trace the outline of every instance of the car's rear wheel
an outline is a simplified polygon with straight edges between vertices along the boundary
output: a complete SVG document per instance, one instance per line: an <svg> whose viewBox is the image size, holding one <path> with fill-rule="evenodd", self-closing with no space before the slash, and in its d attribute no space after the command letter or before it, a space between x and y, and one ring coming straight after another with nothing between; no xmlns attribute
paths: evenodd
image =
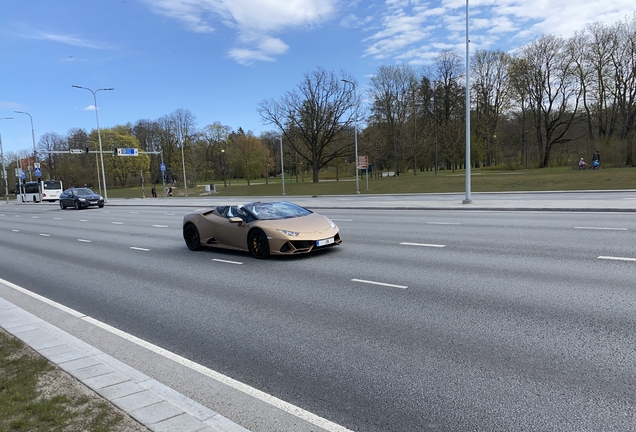
<svg viewBox="0 0 636 432"><path fill-rule="evenodd" d="M105 206L102 204L97 206L100 208L103 208Z"/></svg>
<svg viewBox="0 0 636 432"><path fill-rule="evenodd" d="M66 209L66 204L65 206L62 200L60 200L59 203L60 207L62 210Z"/></svg>
<svg viewBox="0 0 636 432"><path fill-rule="evenodd" d="M76 210L80 210L80 206L79 201L75 201L74 204L74 209Z"/></svg>
<svg viewBox="0 0 636 432"><path fill-rule="evenodd" d="M265 259L269 257L270 251L269 242L266 235L263 231L259 229L255 229L249 233L248 238L248 247L251 254L255 257L259 259Z"/></svg>
<svg viewBox="0 0 636 432"><path fill-rule="evenodd" d="M193 251L201 250L200 236L197 227L193 223L189 223L184 226L183 231L183 236L186 244L189 249Z"/></svg>

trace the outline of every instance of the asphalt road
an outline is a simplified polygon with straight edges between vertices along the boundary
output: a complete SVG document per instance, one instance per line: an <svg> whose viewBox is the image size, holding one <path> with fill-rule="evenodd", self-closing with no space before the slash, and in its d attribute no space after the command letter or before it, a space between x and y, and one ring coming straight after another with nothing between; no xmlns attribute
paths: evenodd
<svg viewBox="0 0 636 432"><path fill-rule="evenodd" d="M258 261L243 253L213 250L194 253L185 248L179 227L186 208L114 208L62 211L55 205L0 207L0 271L1 277L355 431L557 430L562 431L636 430L636 260L636 217L632 214L605 213L322 210L341 227L344 245L314 255ZM253 430L269 430L266 419L249 425L240 419L241 407L227 407L219 413Z"/></svg>

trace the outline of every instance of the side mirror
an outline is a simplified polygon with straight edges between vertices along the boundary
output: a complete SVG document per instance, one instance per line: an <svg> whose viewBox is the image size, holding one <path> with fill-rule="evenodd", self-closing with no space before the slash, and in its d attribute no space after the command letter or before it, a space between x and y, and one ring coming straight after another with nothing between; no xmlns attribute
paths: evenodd
<svg viewBox="0 0 636 432"><path fill-rule="evenodd" d="M239 225L243 223L243 219L239 217L232 217L228 219L230 223L235 223L239 224Z"/></svg>

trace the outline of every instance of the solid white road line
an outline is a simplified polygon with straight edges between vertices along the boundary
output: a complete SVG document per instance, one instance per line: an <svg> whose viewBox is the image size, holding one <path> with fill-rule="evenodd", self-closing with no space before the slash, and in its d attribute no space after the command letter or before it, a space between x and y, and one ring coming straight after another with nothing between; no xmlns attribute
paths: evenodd
<svg viewBox="0 0 636 432"><path fill-rule="evenodd" d="M461 223L442 222L427 222L427 224L438 225L461 225Z"/></svg>
<svg viewBox="0 0 636 432"><path fill-rule="evenodd" d="M618 257L604 256L600 256L596 258L599 259L610 260L629 261L636 261L636 258Z"/></svg>
<svg viewBox="0 0 636 432"><path fill-rule="evenodd" d="M130 247L130 249L142 251L150 251L150 249L137 247Z"/></svg>
<svg viewBox="0 0 636 432"><path fill-rule="evenodd" d="M329 432L353 432L346 428L275 397L215 371L130 334L124 332L118 329L44 297L0 278L0 282L8 287L37 299L105 330L139 346L143 347L153 352L231 387L301 419L317 426Z"/></svg>
<svg viewBox="0 0 636 432"><path fill-rule="evenodd" d="M50 237L50 234L40 233L39 235L41 236Z"/></svg>
<svg viewBox="0 0 636 432"><path fill-rule="evenodd" d="M244 263L243 262L239 262L227 260L217 259L212 259L212 261L220 262L223 263L227 263L240 265Z"/></svg>
<svg viewBox="0 0 636 432"><path fill-rule="evenodd" d="M446 246L447 245L431 244L413 243L406 242L402 242L401 245L417 246L426 247L433 247L442 248Z"/></svg>
<svg viewBox="0 0 636 432"><path fill-rule="evenodd" d="M626 231L629 229L625 228L614 228L608 227L610 228L598 227L575 227L575 229L590 230L615 230Z"/></svg>
<svg viewBox="0 0 636 432"><path fill-rule="evenodd" d="M383 286L397 288L403 289L407 289L409 287L407 286L398 285L392 284L379 282L366 280L356 279L351 279L351 281L356 282L370 284Z"/></svg>
<svg viewBox="0 0 636 432"><path fill-rule="evenodd" d="M79 242L85 242L89 243L91 242L90 240L82 239L78 239Z"/></svg>
<svg viewBox="0 0 636 432"><path fill-rule="evenodd" d="M166 225L152 225L154 227L163 228L167 228L170 226Z"/></svg>

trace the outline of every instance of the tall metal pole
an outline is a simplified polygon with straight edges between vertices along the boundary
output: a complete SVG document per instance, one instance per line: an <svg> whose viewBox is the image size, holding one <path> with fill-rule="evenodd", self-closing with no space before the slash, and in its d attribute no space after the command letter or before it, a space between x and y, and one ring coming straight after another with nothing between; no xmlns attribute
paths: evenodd
<svg viewBox="0 0 636 432"><path fill-rule="evenodd" d="M280 153L281 165L282 185L282 195L284 196L286 195L285 190L285 185L284 166L283 145L283 138L282 134L279 138L280 142Z"/></svg>
<svg viewBox="0 0 636 432"><path fill-rule="evenodd" d="M96 99L96 92L101 90L110 91L115 89L113 88L101 88L94 91L89 88L75 85L71 86L75 88L85 89L89 91L93 94L94 98L94 104L96 119L98 136L100 157L101 161L101 166L102 176L104 195L104 200L108 202L105 174L103 158L102 142L98 116L98 109ZM99 180L99 173L98 175L98 182Z"/></svg>
<svg viewBox="0 0 636 432"><path fill-rule="evenodd" d="M5 165L5 160L2 146L2 142L1 135L0 136L0 157L2 160L2 176L4 185L6 201L8 205L9 202L8 190L7 179L7 175Z"/></svg>
<svg viewBox="0 0 636 432"><path fill-rule="evenodd" d="M356 84L353 82L342 78L342 81L349 84L353 87L354 99L355 106L354 109L354 117L355 115L354 124L354 137L355 159L356 183L356 188L355 193L360 195L359 187L358 164L358 147L357 134L358 126L357 128L358 114L358 108L357 99Z"/></svg>
<svg viewBox="0 0 636 432"><path fill-rule="evenodd" d="M181 145L182 163L183 172L184 190L184 195L188 197L187 190L187 186L186 173L185 166L184 151L185 141L187 140L187 136Z"/></svg>
<svg viewBox="0 0 636 432"><path fill-rule="evenodd" d="M473 203L471 196L471 178L470 141L470 89L469 66L469 41L470 43L469 34L469 0L466 0L466 103L466 160L465 164L466 170L466 178L465 182L466 186L466 196L462 203L465 204L469 204Z"/></svg>
<svg viewBox="0 0 636 432"><path fill-rule="evenodd" d="M9 202L8 191L8 183L5 165L4 152L3 154L1 135L0 138L0 156L2 159L2 170L3 178L5 189L5 194L7 203ZM8 119L12 119L14 118L4 117L5 118L0 118L0 120ZM17 163L16 166L17 168Z"/></svg>
<svg viewBox="0 0 636 432"><path fill-rule="evenodd" d="M35 164L37 157L37 155L36 144L34 134L34 129L32 116L29 113L20 111L14 111L15 113L19 113L24 114L29 116L31 125L32 138L34 155L33 158ZM38 186L39 195L39 199L38 201L42 202L42 192L40 186Z"/></svg>
<svg viewBox="0 0 636 432"><path fill-rule="evenodd" d="M438 168L438 162L437 141L438 137L437 130L436 107L436 97L437 81L434 81L433 100L433 112L434 130L434 134L435 162L434 160L435 166L435 176L437 176Z"/></svg>

